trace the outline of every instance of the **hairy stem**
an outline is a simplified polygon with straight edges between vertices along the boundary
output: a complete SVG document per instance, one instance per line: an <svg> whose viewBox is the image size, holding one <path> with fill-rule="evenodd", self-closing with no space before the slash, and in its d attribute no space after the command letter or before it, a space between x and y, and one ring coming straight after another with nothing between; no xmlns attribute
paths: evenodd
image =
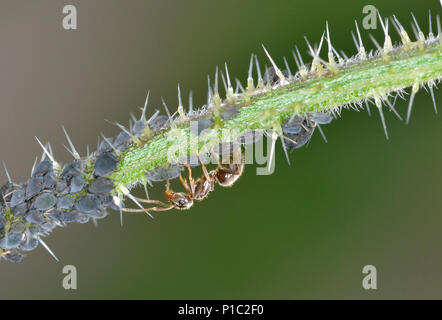
<svg viewBox="0 0 442 320"><path fill-rule="evenodd" d="M409 87L418 86L442 79L442 60L441 45L437 40L420 48L416 46L410 49L399 48L389 52L388 57L381 54L366 60L357 60L338 67L334 72L327 70L321 75L313 74L303 80L298 80L270 88L263 88L249 95L245 93L234 104L239 107L239 114L233 119L225 121L220 125L216 125L207 137L197 137L190 133L190 121L212 116L220 107L212 106L198 116L181 119L175 127L162 132L142 145L133 145L121 155L119 166L112 176L117 185L129 187L144 181L146 172L160 166L166 166L181 156L193 153L189 146L194 145L209 150L219 143L226 142L226 137L221 135L222 129L240 134L255 129L270 129L279 130L281 124L288 116L312 112L332 110L337 107L361 102L367 99L383 100L391 93ZM232 105L226 102L221 107Z"/></svg>

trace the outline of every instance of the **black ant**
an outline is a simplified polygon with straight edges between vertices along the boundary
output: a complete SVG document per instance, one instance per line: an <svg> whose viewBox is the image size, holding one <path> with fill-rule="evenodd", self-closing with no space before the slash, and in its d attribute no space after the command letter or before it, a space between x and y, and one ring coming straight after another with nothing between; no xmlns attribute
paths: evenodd
<svg viewBox="0 0 442 320"><path fill-rule="evenodd" d="M237 181L244 171L245 161L245 157L240 147L238 150L234 151L232 156L233 161L227 164L222 164L216 155L212 152L213 157L218 161L218 168L209 172L203 162L199 154L196 153L202 165L203 176L195 180L192 176L191 165L185 164L188 170L189 178L188 176L189 183L180 174L179 179L187 192L174 192L170 187L169 178L167 181L165 195L170 204L165 203L157 200L149 200L138 198L134 199L144 203L154 204L159 205L151 208L141 209L132 209L124 208L123 211L130 212L164 211L172 209L186 210L192 207L194 199L200 201L207 197L214 189L215 182L224 187L230 187Z"/></svg>

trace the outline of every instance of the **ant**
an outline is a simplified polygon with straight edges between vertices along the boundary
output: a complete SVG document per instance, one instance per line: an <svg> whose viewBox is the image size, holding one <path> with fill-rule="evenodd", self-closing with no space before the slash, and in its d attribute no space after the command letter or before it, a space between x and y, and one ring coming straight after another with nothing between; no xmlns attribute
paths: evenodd
<svg viewBox="0 0 442 320"><path fill-rule="evenodd" d="M144 203L154 204L158 205L151 208L144 209L132 209L124 208L123 211L130 212L165 211L172 209L186 210L192 207L194 200L200 201L206 198L210 192L214 191L215 182L224 187L230 187L237 181L244 171L245 163L245 157L240 147L238 150L234 151L232 156L233 161L223 165L212 150L212 155L218 163L218 168L209 172L206 167L198 152L196 153L201 164L204 176L195 180L192 176L191 165L184 164L188 170L189 178L188 176L189 183L180 175L180 181L187 192L175 192L170 189L169 178L167 181L165 195L170 204L155 200L149 200L138 198L134 199Z"/></svg>

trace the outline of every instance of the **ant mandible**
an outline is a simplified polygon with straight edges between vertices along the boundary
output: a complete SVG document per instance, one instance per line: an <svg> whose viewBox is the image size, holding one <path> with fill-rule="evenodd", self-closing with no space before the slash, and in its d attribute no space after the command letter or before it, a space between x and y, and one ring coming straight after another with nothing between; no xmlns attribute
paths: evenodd
<svg viewBox="0 0 442 320"><path fill-rule="evenodd" d="M198 152L196 153L202 166L203 173L203 177L195 179L192 176L192 172L191 168L188 164L184 164L188 170L189 178L188 176L189 183L180 175L180 181L187 192L175 192L170 189L170 183L167 179L165 195L170 204L157 200L149 200L138 198L134 199L144 203L154 204L158 205L153 207L144 209L134 209L124 208L123 211L130 212L165 211L172 209L186 210L193 206L194 200L200 201L206 198L214 189L215 182L224 187L230 187L237 181L244 171L245 163L244 155L240 147L238 150L234 151L232 157L234 159L227 164L222 164L212 150L212 155L218 163L218 168L209 172L206 167Z"/></svg>

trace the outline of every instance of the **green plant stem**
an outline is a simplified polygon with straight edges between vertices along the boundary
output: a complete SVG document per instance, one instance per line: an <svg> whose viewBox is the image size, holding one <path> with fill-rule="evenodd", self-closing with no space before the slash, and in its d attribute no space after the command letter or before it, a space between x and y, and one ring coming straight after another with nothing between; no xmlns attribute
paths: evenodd
<svg viewBox="0 0 442 320"><path fill-rule="evenodd" d="M120 167L111 175L117 184L129 187L144 181L145 172L159 166L167 166L171 161L171 147L178 158L192 152L189 148L189 144L195 143L200 149L205 147L209 150L226 139L220 136L221 130L230 130L239 134L253 129L279 129L281 124L288 116L313 112L330 110L336 107L359 102L369 98L378 98L382 100L387 94L410 87L442 79L442 56L440 43L435 41L423 48L405 49L396 49L390 52L387 61L382 55L363 61L356 61L340 67L338 72L334 74L327 70L321 75L311 75L305 80L293 82L281 87L261 91L249 97L245 96L239 98L235 105L240 107L238 116L233 119L225 121L222 126L213 129L209 135L199 139L190 133L190 119L180 121L176 127L162 132L141 146L133 145L121 155ZM207 113L192 118L192 120L210 116L216 108L209 108Z"/></svg>

